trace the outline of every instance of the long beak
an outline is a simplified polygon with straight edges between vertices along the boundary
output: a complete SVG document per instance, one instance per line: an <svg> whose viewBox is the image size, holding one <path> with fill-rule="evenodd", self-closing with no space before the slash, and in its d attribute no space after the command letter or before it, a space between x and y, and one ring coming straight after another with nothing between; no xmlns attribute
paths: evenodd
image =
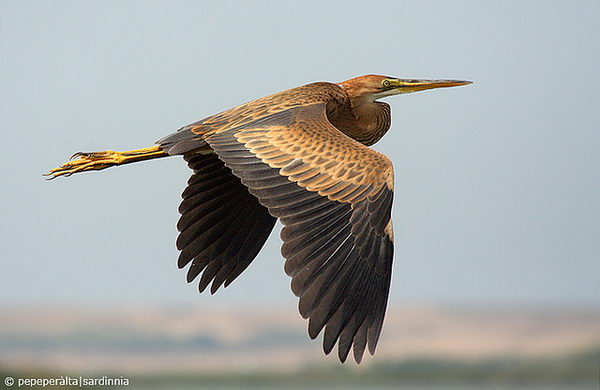
<svg viewBox="0 0 600 390"><path fill-rule="evenodd" d="M452 80L425 80L403 79L397 79L393 80L390 80L391 86L399 92L397 93L409 93L416 92L429 89L442 88L452 87L465 85L472 84L472 81Z"/></svg>

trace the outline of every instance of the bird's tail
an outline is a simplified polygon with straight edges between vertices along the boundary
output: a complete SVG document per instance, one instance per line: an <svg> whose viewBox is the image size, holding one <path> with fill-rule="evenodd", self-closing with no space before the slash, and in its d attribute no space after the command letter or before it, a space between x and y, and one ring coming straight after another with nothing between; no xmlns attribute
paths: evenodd
<svg viewBox="0 0 600 390"><path fill-rule="evenodd" d="M155 142L157 143L162 149L170 155L183 155L189 152L208 147L204 137L200 134L194 133L194 124L180 128L177 132L176 132L166 136Z"/></svg>
<svg viewBox="0 0 600 390"><path fill-rule="evenodd" d="M53 179L60 176L70 176L75 173L97 170L102 170L112 166L123 165L129 163L170 156L161 146L157 145L152 147L122 152L117 152L109 150L101 152L79 152L71 156L70 160L59 167L51 170L44 175L49 179Z"/></svg>

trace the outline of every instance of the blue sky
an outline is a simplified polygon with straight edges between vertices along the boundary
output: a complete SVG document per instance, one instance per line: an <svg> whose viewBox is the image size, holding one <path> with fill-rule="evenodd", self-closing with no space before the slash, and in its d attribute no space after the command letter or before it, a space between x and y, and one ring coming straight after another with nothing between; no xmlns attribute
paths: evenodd
<svg viewBox="0 0 600 390"><path fill-rule="evenodd" d="M474 80L470 87L431 91L388 99L393 113L392 129L375 148L393 159L397 175L394 214L396 251L391 300L395 306L426 303L447 304L597 305L600 294L600 177L599 60L598 49L600 3L594 1L460 2L329 2L127 2L1 1L0 8L0 120L3 148L0 166L3 182L0 198L3 283L0 287L0 304L147 305L175 305L199 308L210 305L296 305L279 251L280 239L275 233L254 263L234 284L212 297L185 283L185 272L176 268L177 207L189 173L182 159L170 158L45 183L40 174L61 163L75 151L124 150L147 146L183 125L257 97L314 81L339 81L369 73L411 78L450 78Z"/></svg>

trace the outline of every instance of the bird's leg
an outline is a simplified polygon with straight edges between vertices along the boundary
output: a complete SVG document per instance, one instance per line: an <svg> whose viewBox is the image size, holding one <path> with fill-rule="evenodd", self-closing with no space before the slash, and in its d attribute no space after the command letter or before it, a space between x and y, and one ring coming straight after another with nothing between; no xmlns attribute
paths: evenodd
<svg viewBox="0 0 600 390"><path fill-rule="evenodd" d="M59 167L51 170L43 176L48 176L48 179L53 179L59 176L69 176L75 173L96 170L102 170L109 167L119 165L140 161L168 156L169 155L158 146L122 152L117 152L109 150L100 152L78 152L71 156L70 160Z"/></svg>

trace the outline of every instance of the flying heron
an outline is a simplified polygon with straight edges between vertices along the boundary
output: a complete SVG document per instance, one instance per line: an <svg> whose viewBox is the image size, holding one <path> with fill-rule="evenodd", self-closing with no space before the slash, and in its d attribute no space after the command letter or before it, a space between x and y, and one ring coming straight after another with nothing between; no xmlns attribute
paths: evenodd
<svg viewBox="0 0 600 390"><path fill-rule="evenodd" d="M355 360L360 363L367 345L372 356L381 333L390 287L393 252L393 232L391 216L394 180L392 162L384 155L369 148L389 130L391 123L390 105L377 100L390 96L437 88L467 85L470 81L403 79L374 75L366 75L339 83L317 82L284 91L249 102L183 127L158 141L152 147L122 152L112 151L77 153L66 163L46 174L51 178L168 156L182 155L193 172L183 193L179 213L177 247L180 251L178 265L180 269L191 263L186 278L190 283L202 273L199 283L201 293L210 284L212 294L222 285L226 287L249 266L269 236L278 218L284 226L281 232L286 273L292 277L291 289L299 299L299 311L303 318L309 319L308 332L311 339L316 338L324 328L323 349L327 355L338 344L339 359L344 363L352 346Z"/></svg>

